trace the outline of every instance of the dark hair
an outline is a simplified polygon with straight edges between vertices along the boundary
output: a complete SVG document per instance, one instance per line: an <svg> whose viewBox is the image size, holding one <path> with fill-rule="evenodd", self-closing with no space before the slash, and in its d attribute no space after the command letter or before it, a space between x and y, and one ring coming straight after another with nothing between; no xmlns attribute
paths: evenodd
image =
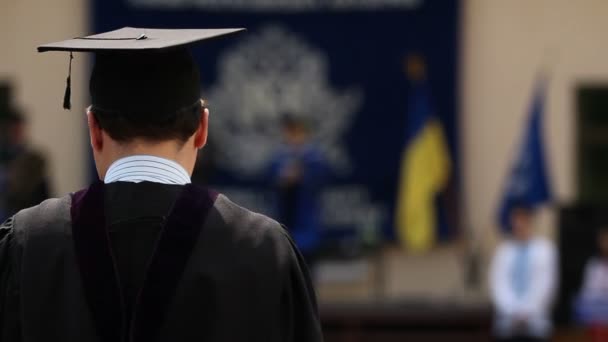
<svg viewBox="0 0 608 342"><path fill-rule="evenodd" d="M310 130L310 122L304 118L290 113L286 113L281 116L281 126L285 129L296 129L301 128L307 131Z"/></svg>
<svg viewBox="0 0 608 342"><path fill-rule="evenodd" d="M533 206L526 202L521 201L520 203L519 201L514 203L513 204L510 210L510 214L517 213L524 214L529 216L534 214L535 210L534 206Z"/></svg>
<svg viewBox="0 0 608 342"><path fill-rule="evenodd" d="M597 235L600 236L608 235L608 226L604 225L602 225L597 228Z"/></svg>
<svg viewBox="0 0 608 342"><path fill-rule="evenodd" d="M194 105L183 108L161 120L150 120L150 118L159 117L164 117L161 115L156 116L151 114L139 120L132 117L140 117L142 116L127 115L111 111L107 111L97 107L91 106L90 110L102 129L107 132L110 137L119 142L128 142L136 138L141 138L155 142L171 140L177 140L182 143L186 142L198 129L202 107L201 101L197 101Z"/></svg>

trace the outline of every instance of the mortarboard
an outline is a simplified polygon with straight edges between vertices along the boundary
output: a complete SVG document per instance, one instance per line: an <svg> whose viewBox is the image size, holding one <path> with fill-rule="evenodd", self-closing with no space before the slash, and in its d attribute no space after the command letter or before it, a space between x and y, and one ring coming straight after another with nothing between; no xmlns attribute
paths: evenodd
<svg viewBox="0 0 608 342"><path fill-rule="evenodd" d="M245 30L241 28L219 29L158 29L125 27L114 31L47 44L38 46L38 52L55 51L63 51L70 52L70 69L67 80L66 93L64 99L64 108L69 109L71 90L70 84L72 52L95 52L95 60L89 84L92 106L135 121L146 120L161 120L178 111L194 104L200 99L200 79L198 66L191 55L188 47L193 44Z"/></svg>

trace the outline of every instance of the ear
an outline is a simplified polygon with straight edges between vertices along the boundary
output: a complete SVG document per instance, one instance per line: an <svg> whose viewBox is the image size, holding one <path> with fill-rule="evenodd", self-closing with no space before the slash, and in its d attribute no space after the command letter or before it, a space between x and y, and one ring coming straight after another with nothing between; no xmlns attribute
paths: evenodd
<svg viewBox="0 0 608 342"><path fill-rule="evenodd" d="M93 112L89 111L87 113L89 133L90 133L90 142L92 147L94 151L101 151L104 144L102 130Z"/></svg>
<svg viewBox="0 0 608 342"><path fill-rule="evenodd" d="M195 134L194 145L196 149L201 149L206 145L208 136L209 109L203 107L200 118L199 126Z"/></svg>

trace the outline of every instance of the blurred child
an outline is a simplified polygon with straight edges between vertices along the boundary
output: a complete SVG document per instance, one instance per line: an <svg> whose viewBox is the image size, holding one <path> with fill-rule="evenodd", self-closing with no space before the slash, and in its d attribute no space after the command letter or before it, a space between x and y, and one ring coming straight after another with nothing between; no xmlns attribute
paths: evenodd
<svg viewBox="0 0 608 342"><path fill-rule="evenodd" d="M492 262L490 272L490 280L491 294L496 313L495 326L495 335L499 341L545 341L550 338L552 327L550 316L552 302L556 286L557 263L555 245L548 240L537 235L533 225L533 208L519 203L510 211L510 219L512 231L512 236L498 247Z"/></svg>
<svg viewBox="0 0 608 342"><path fill-rule="evenodd" d="M602 227L597 234L598 256L591 258L587 263L581 288L579 295L575 303L575 317L582 323L589 325L593 340L598 341L608 341L608 227Z"/></svg>

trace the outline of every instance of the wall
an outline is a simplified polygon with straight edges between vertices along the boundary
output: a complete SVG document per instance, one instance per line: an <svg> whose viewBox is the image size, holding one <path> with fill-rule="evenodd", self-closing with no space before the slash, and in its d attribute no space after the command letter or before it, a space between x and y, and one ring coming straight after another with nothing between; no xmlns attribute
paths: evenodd
<svg viewBox="0 0 608 342"><path fill-rule="evenodd" d="M72 73L72 102L73 108L71 112L62 110L62 104L69 59L68 55L63 53L50 53L38 54L35 49L38 44L86 34L87 16L86 0L55 0L51 1L33 0L0 0L0 79L13 79L18 104L26 110L30 123L30 135L33 143L48 155L53 191L57 196L78 189L86 183L85 175L87 171L84 167L86 157L85 130L86 118L84 114L86 89L86 57L82 55L75 55Z"/></svg>
<svg viewBox="0 0 608 342"><path fill-rule="evenodd" d="M541 68L549 69L550 80L546 109L545 139L556 199L560 203L567 203L575 199L576 192L575 119L575 95L573 91L579 82L608 80L608 44L604 35L608 30L608 1L599 0L572 1L564 0L499 0L467 0L463 9L461 89L461 141L464 189L463 198L466 208L466 223L486 242L491 241L494 230L494 216L506 175L521 136L536 76ZM541 216L541 226L551 226L555 221L555 212L550 210Z"/></svg>

